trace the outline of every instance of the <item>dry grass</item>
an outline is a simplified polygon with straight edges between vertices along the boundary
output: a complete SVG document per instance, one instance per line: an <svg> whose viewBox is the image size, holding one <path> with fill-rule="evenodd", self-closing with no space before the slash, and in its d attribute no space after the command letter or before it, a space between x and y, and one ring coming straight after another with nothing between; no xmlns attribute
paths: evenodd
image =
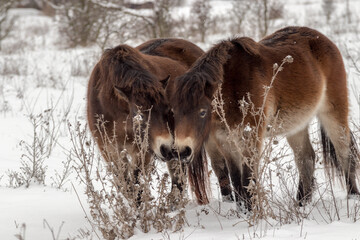
<svg viewBox="0 0 360 240"><path fill-rule="evenodd" d="M219 116L226 128L228 133L228 142L232 144L233 150L239 153L243 160L243 164L247 164L252 170L252 174L249 187L247 189L251 194L251 205L252 211L245 219L250 226L256 226L264 221L272 226L287 224L295 222L301 224L303 220L312 217L322 220L329 223L336 220L340 220L344 214L355 222L359 217L359 205L348 200L344 202L337 197L336 189L333 188L340 181L324 176L322 177L326 182L315 183L312 201L308 203L306 207L301 207L295 197L298 183L298 173L295 164L289 160L289 155L292 156L292 152L288 145L283 141L283 137L276 135L274 130L282 124L278 120L271 126L267 126L270 130L270 135L265 141L261 152L257 151L252 139L258 139L259 136L254 135L265 119L264 108L255 109L251 101L250 96L239 101L240 110L243 121L235 128L230 128L227 123L225 113L223 107L224 103L222 96L220 87L215 97L213 104L214 109ZM274 72L270 86L264 86L264 106L273 82L276 81L276 76L283 68L285 63L291 63L293 59L289 56L283 60L280 66L274 63ZM259 121L256 126L251 129L244 124L245 116L249 116L259 116ZM317 160L317 168L323 171L324 166ZM321 145L317 136L312 144L315 145ZM316 148L316 156L321 156L322 152L319 148ZM250 159L241 154L245 153L250 153L245 156L252 156ZM355 132L359 133L359 126L355 127ZM318 129L310 135L318 135ZM345 203L347 212L343 211ZM359 137L355 138L359 141Z"/></svg>
<svg viewBox="0 0 360 240"><path fill-rule="evenodd" d="M152 228L158 232L163 232L168 230L177 231L181 229L185 222L185 213L182 209L172 212L173 208L173 204L169 196L171 187L170 183L169 174L161 172L157 169L155 163L151 162L149 167L145 170L145 166L140 166L144 169L140 175L138 183L136 183L134 173L136 167L125 151L121 151L118 155L106 164L97 153L96 148L92 139L87 130L79 122L74 126L69 125L73 147L70 155L76 164L75 168L80 181L86 188L85 193L88 199L90 214L89 220L92 226L99 231L104 239L130 238L134 233L135 228L143 232L149 232ZM134 143L139 149L139 157L143 163L148 147L147 131L148 125L144 131L140 126L141 122L137 122L135 117L133 130L136 135ZM112 141L108 144L113 144L112 138L104 134L103 141L107 142ZM185 206L187 199L180 199L180 206ZM138 200L141 199L140 205ZM100 124L100 128L104 125Z"/></svg>

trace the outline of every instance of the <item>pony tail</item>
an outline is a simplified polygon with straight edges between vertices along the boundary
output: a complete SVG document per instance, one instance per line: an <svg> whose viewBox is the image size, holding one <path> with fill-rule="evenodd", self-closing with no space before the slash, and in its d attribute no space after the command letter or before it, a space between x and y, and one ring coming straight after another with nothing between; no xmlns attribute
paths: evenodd
<svg viewBox="0 0 360 240"><path fill-rule="evenodd" d="M327 175L332 178L335 176L334 173L335 168L337 172L341 172L341 167L336 155L335 148L329 137L327 135L324 128L320 126L321 137L321 141L323 149L323 153L324 163L326 170Z"/></svg>
<svg viewBox="0 0 360 240"><path fill-rule="evenodd" d="M197 200L198 204L203 205L208 204L209 202L209 197L207 197L211 194L209 178L208 173L208 168L207 157L206 153L204 149L202 149L199 154L194 156L194 158L190 163L188 167L188 171L189 183L191 191L194 193Z"/></svg>

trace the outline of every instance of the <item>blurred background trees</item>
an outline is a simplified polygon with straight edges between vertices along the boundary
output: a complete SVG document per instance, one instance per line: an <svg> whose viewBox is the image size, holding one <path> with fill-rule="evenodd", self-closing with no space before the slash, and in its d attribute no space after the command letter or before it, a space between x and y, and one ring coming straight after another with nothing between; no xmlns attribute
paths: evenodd
<svg viewBox="0 0 360 240"><path fill-rule="evenodd" d="M59 41L66 47L88 46L96 44L102 49L132 39L140 42L151 38L172 37L181 37L197 42L205 42L208 35L245 35L260 39L281 26L277 23L286 13L284 9L285 2L281 0L230 0L232 8L226 14L217 14L212 8L211 0L88 0L0 0L0 50L2 40L10 34L15 17L8 12L14 7L33 8L42 11L45 15L53 17L57 23L60 36ZM332 20L336 6L334 0L321 0L321 13L328 24ZM346 19L349 24L352 20L349 0L346 0ZM184 5L189 6L184 9Z"/></svg>
<svg viewBox="0 0 360 240"><path fill-rule="evenodd" d="M0 0L0 52L1 50L1 44L2 40L6 38L10 33L14 24L14 22L16 18L15 16L11 16L9 15L9 11L11 8L15 6L16 0Z"/></svg>

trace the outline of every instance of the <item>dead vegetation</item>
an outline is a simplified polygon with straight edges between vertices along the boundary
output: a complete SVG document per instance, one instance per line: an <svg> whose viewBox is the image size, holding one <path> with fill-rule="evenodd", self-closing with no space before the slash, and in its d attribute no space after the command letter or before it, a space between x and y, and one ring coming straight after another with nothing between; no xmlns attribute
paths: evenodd
<svg viewBox="0 0 360 240"><path fill-rule="evenodd" d="M169 197L171 187L169 174L160 170L155 166L158 164L153 161L148 169L145 174L141 174L138 184L134 184L134 171L136 167L133 163L120 160L124 158L125 151L118 153L117 159L112 159L108 164L104 164L103 160L98 154L92 138L89 134L87 129L79 123L73 126L69 125L71 136L72 147L70 156L76 164L75 169L81 183L86 188L85 193L88 199L91 218L89 218L91 225L99 231L104 239L130 238L134 233L135 229L139 229L143 232L148 232L152 229L161 232L169 230L174 231L180 231L185 223L185 211L182 209L187 202L187 198L180 198L177 202L179 209L173 212L174 208L173 202L171 197ZM134 142L140 149L139 157L143 162L147 151L147 134L143 134L137 130L139 126L134 122L136 136ZM104 136L104 141L111 141L111 136ZM103 125L99 124L100 131Z"/></svg>

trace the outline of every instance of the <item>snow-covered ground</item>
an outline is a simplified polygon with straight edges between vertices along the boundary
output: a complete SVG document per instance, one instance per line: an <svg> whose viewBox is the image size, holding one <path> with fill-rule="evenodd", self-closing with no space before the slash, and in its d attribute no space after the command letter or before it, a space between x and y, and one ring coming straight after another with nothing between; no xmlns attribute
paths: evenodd
<svg viewBox="0 0 360 240"><path fill-rule="evenodd" d="M97 46L86 48L64 49L54 20L34 10L16 9L11 13L19 15L15 26L15 30L9 38L3 41L0 53L0 147L1 151L0 164L0 240L22 239L29 240L52 239L98 239L86 217L89 211L84 189L73 170L66 179L66 183L58 189L56 178L63 170L66 165L68 152L71 146L66 119L71 122L79 121L85 124L86 89L88 78L94 64L100 57L101 51ZM333 190L334 196L329 193L329 187L319 166L316 174L318 190L314 195L312 202L300 211L308 217L293 220L289 223L268 219L250 227L245 216L236 216L234 203L220 203L217 182L212 174L211 181L213 195L209 206L199 206L191 201L186 207L186 224L182 231L157 233L153 230L146 234L137 229L132 239L312 239L360 239L360 201L356 199L347 199L346 192L336 183ZM351 107L351 121L360 126L360 72L354 67L353 59L360 68L360 0L351 0L352 23L347 23L343 15L345 11L345 1L336 1L336 11L330 24L326 24L325 18L322 12L320 0L292 0L285 3L284 18L276 21L272 27L272 31L287 25L303 25L320 30L336 43L343 54L348 75ZM31 143L34 129L29 116L43 114L43 120L47 115L46 109L52 109L49 120L51 126L56 125L55 131L58 140L49 157L44 159L45 173L45 184L30 183L29 187L17 187L10 175L20 171L22 158L26 151L22 142ZM229 1L211 1L214 15L227 14L232 5ZM219 40L227 38L237 33L208 36L206 43L199 43L205 50ZM288 155L281 160L283 165L293 169L291 152L287 150ZM177 10L179 15L189 11L189 2ZM282 196L282 184L274 187L277 196ZM281 140L278 149L286 145L285 141ZM126 43L133 46L133 40ZM290 176L295 171L289 171ZM274 178L274 183L280 182ZM295 189L290 192L295 195ZM289 203L284 199L283 204Z"/></svg>

